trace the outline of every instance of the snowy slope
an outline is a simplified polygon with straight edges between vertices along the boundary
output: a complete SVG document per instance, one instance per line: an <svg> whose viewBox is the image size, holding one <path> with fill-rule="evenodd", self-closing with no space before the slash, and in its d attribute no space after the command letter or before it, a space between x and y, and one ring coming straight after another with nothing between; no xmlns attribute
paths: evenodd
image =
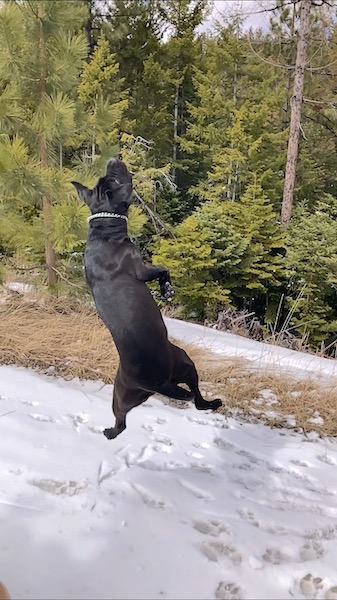
<svg viewBox="0 0 337 600"><path fill-rule="evenodd" d="M217 415L197 412L194 408L179 410L152 399L130 413L127 430L114 441L107 442L100 430L111 423L110 408L111 385L101 389L98 382L68 382L45 377L25 369L2 366L0 370L0 518L0 575L15 598L143 598L204 598L337 598L336 546L337 542L337 443L304 438L289 431L271 430L262 425L241 424Z"/></svg>
<svg viewBox="0 0 337 600"><path fill-rule="evenodd" d="M170 336L186 343L197 344L225 356L242 358L253 361L255 367L279 368L291 371L314 374L316 377L326 375L337 376L337 360L333 360L306 353L299 352L278 346L255 341L251 339L192 323L170 318L164 318Z"/></svg>

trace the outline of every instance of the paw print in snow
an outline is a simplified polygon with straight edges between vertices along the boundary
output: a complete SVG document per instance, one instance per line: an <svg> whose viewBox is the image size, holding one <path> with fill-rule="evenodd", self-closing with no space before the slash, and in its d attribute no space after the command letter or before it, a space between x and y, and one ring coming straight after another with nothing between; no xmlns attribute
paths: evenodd
<svg viewBox="0 0 337 600"><path fill-rule="evenodd" d="M277 549L267 548L265 552L262 557L265 562L270 563L276 565L280 564L286 560L288 560L287 559L280 550Z"/></svg>
<svg viewBox="0 0 337 600"><path fill-rule="evenodd" d="M306 597L311 598L315 598L320 590L322 589L323 585L322 578L318 577L314 577L310 572L300 580L299 585L302 592Z"/></svg>
<svg viewBox="0 0 337 600"><path fill-rule="evenodd" d="M221 542L215 541L210 541L202 544L202 550L206 557L211 561L218 562L224 557L228 558L232 561L234 565L239 565L242 560L241 554L237 551L235 547L229 544L225 544Z"/></svg>
<svg viewBox="0 0 337 600"><path fill-rule="evenodd" d="M234 583L230 582L220 582L215 592L215 598L219 600L244 600L243 592L239 586Z"/></svg>
<svg viewBox="0 0 337 600"><path fill-rule="evenodd" d="M304 561L308 561L318 559L324 555L324 549L322 545L316 540L308 540L304 545L300 551L300 558Z"/></svg>
<svg viewBox="0 0 337 600"><path fill-rule="evenodd" d="M222 533L229 533L228 528L223 524L216 520L209 521L198 521L194 523L193 527L201 533L206 535L210 535L214 537L218 537Z"/></svg>

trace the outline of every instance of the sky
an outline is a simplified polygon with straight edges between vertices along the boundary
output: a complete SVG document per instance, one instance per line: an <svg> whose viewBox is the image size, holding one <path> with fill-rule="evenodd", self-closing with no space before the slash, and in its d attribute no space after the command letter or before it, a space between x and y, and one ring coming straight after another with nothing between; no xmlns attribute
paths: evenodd
<svg viewBox="0 0 337 600"><path fill-rule="evenodd" d="M269 15L269 11L261 12L265 7L272 6L275 4L274 0L261 1L257 0L252 1L250 0L214 0L214 5L212 13L208 20L206 28L210 25L213 20L217 19L221 20L221 15L225 14L229 14L234 11L238 11L246 16L244 28L251 28L249 27L257 28L261 28L265 29L268 25Z"/></svg>

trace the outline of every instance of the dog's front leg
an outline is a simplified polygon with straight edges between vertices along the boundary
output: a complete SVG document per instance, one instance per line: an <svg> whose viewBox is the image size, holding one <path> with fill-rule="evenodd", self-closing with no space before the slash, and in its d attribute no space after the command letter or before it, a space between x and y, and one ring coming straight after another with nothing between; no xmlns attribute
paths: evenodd
<svg viewBox="0 0 337 600"><path fill-rule="evenodd" d="M161 295L164 300L170 300L174 294L174 290L172 286L169 271L165 268L153 265L145 265L140 258L136 266L136 275L138 279L144 282L148 282L157 279L159 280L159 283Z"/></svg>

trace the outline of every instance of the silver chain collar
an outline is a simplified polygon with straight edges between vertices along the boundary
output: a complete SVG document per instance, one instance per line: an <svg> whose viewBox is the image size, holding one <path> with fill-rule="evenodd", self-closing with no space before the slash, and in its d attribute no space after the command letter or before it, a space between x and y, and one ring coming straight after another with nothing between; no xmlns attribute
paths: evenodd
<svg viewBox="0 0 337 600"><path fill-rule="evenodd" d="M116 218L123 219L127 222L128 221L128 217L124 215L116 214L118 213L100 212L102 213L97 213L90 216L87 218L88 223L92 220L98 218Z"/></svg>

